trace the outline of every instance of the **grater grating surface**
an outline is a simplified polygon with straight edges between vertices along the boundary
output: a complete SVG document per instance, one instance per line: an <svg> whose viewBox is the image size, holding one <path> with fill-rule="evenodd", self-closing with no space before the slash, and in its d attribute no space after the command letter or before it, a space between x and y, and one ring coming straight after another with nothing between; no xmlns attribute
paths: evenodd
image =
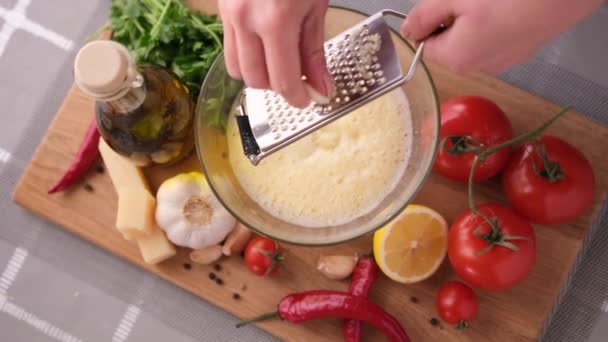
<svg viewBox="0 0 608 342"><path fill-rule="evenodd" d="M334 81L335 91L329 103L323 104L312 102L306 107L302 109L290 106L282 96L270 90L248 88L243 91L240 107L237 114L237 120L245 154L255 166L263 158L395 88L411 78L415 67L421 56L422 45L418 50L407 75L403 76L399 59L392 40L390 30L384 18L386 14L394 15L404 18L403 14L390 10L384 10L371 16L326 42L324 46L328 69Z"/></svg>

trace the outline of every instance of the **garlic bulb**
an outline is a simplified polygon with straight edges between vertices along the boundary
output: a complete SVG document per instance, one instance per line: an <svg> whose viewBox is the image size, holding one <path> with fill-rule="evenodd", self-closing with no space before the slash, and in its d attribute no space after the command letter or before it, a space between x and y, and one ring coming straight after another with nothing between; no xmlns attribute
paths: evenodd
<svg viewBox="0 0 608 342"><path fill-rule="evenodd" d="M202 173L198 172L178 174L162 183L157 192L156 222L166 232L167 236L174 244L195 249L200 249L221 243L235 226L236 220L222 205L211 190Z"/></svg>

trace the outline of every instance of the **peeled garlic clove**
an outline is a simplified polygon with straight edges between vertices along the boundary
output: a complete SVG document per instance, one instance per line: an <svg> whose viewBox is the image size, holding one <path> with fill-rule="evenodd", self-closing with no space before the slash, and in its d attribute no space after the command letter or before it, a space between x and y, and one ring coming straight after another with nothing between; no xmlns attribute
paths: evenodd
<svg viewBox="0 0 608 342"><path fill-rule="evenodd" d="M321 255L318 260L317 269L325 276L330 279L339 280L343 279L349 276L353 271L358 261L358 257L356 255L352 256L333 255L329 256L325 255Z"/></svg>
<svg viewBox="0 0 608 342"><path fill-rule="evenodd" d="M222 254L222 246L218 245L215 245L204 248L205 249L193 250L190 254L190 258L192 262L199 264L203 264L207 265L215 262L221 258Z"/></svg>
<svg viewBox="0 0 608 342"><path fill-rule="evenodd" d="M239 222L235 228L230 232L222 248L222 253L227 256L237 254L244 250L246 246L249 241L252 234L251 230Z"/></svg>
<svg viewBox="0 0 608 342"><path fill-rule="evenodd" d="M321 94L315 89L310 85L308 83L304 82L304 86L307 91L308 95L310 96L311 100L318 104L329 104L331 99L327 96L325 96Z"/></svg>

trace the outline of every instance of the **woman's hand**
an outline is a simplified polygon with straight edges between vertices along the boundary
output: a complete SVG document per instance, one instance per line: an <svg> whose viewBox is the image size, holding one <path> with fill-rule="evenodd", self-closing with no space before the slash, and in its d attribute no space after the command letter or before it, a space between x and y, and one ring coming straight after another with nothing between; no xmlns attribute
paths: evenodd
<svg viewBox="0 0 608 342"><path fill-rule="evenodd" d="M537 49L602 6L604 0L512 0L490 1L468 0L423 0L412 9L400 30L404 36L415 41L423 40L445 20L451 16L455 19L452 27L440 35L429 38L425 44L425 58L447 66L457 72L480 71L495 74L503 71L514 64L524 62L532 56Z"/></svg>
<svg viewBox="0 0 608 342"><path fill-rule="evenodd" d="M231 77L243 80L248 87L266 89L271 89L280 94L293 106L304 107L310 102L310 98L304 86L301 76L305 75L308 83L323 95L330 95L333 86L332 79L327 69L323 45L324 39L324 20L328 4L328 0L220 0L219 4L221 17L224 24L224 47L226 68Z"/></svg>

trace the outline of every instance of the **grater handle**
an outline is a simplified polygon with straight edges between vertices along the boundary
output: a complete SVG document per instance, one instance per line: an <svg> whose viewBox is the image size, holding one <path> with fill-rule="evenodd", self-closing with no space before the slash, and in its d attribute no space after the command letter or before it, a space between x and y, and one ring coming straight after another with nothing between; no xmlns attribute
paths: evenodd
<svg viewBox="0 0 608 342"><path fill-rule="evenodd" d="M452 25L454 21L454 17L450 17L443 22L445 23L441 23L437 29L430 34L427 38L443 33L446 30ZM381 11L382 16L391 15L397 17L401 19L406 19L407 15L404 13L390 9L385 9Z"/></svg>
<svg viewBox="0 0 608 342"><path fill-rule="evenodd" d="M396 81L394 84L395 87L409 81L413 76L416 70L418 64L422 58L425 42L423 39L415 53L415 54L409 69L407 73ZM443 23L425 39L440 34L446 30L453 24L454 18L450 17ZM403 19L404 19L408 16L401 12L390 9L386 9L381 11L382 15L384 16L388 15L397 17Z"/></svg>
<svg viewBox="0 0 608 342"><path fill-rule="evenodd" d="M237 110L236 120L239 128L239 132L241 137L242 146L245 154L255 166L258 164L260 160L259 156L261 151L259 146L256 141L246 112L245 106L241 103Z"/></svg>

